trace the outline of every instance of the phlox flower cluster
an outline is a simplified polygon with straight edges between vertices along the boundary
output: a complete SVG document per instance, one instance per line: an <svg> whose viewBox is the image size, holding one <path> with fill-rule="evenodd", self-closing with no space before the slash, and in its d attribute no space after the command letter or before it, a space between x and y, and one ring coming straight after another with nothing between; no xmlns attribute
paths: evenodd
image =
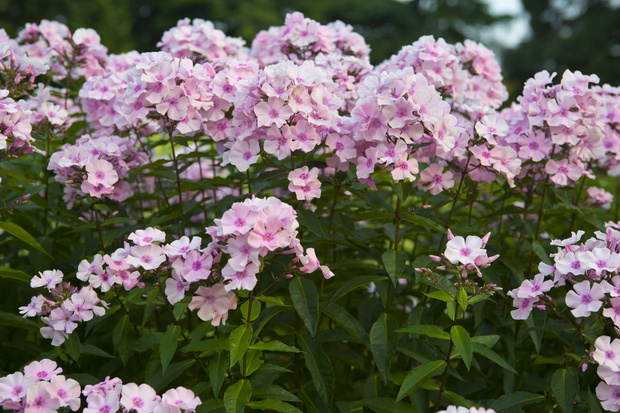
<svg viewBox="0 0 620 413"><path fill-rule="evenodd" d="M263 67L285 60L291 60L298 63L313 59L321 53L328 55L333 53L342 56L354 56L369 62L370 49L362 36L354 32L352 27L340 21L333 22L326 25L322 25L314 20L307 18L300 12L286 14L284 26L272 27L266 31L260 31L253 40L251 47L251 57L256 58Z"/></svg>
<svg viewBox="0 0 620 413"><path fill-rule="evenodd" d="M46 73L49 69L48 65L37 59L33 59L29 57L23 47L15 40L10 38L4 29L0 29L0 80L3 82L0 87L9 91L9 96L16 99L35 87L35 78L39 75Z"/></svg>
<svg viewBox="0 0 620 413"><path fill-rule="evenodd" d="M90 321L95 315L102 316L107 308L107 303L99 299L91 284L79 289L67 282L63 282L64 274L59 270L48 270L39 273L39 275L33 277L30 284L32 288L46 288L52 297L47 297L41 294L32 298L30 303L26 306L20 307L19 312L25 317L41 317L41 321L46 325L40 329L42 336L52 340L52 345L58 346L64 342L67 338L77 327L79 322Z"/></svg>
<svg viewBox="0 0 620 413"><path fill-rule="evenodd" d="M524 280L520 287L507 293L514 299L513 305L516 309L511 312L514 319L527 319L534 306L545 308L543 300L550 300L548 294L553 288L565 286L572 287L565 296L565 302L575 317L588 317L592 313L603 309L603 316L611 319L618 328L620 328L620 298L620 278L618 274L620 267L620 231L614 228L615 224L607 223L605 233L597 231L594 237L580 243L579 242L585 231L574 232L570 238L563 240L553 240L550 244L558 247L557 253L551 255L554 261L552 266L543 262L538 265L539 273L531 280Z"/></svg>
<svg viewBox="0 0 620 413"><path fill-rule="evenodd" d="M67 26L56 21L42 20L39 24L33 23L26 24L25 28L19 32L16 39L24 48L26 55L50 66L49 72L55 81L64 79L68 76L74 78L85 77L100 75L107 58L107 48L100 43L100 36L92 29L79 28L72 34Z"/></svg>
<svg viewBox="0 0 620 413"><path fill-rule="evenodd" d="M319 169L314 167L310 170L306 165L290 172L288 175L289 185L288 187L289 191L294 192L298 200L304 200L309 201L315 198L319 198L321 194L321 183L318 179Z"/></svg>
<svg viewBox="0 0 620 413"><path fill-rule="evenodd" d="M8 98L9 90L0 90L0 159L16 157L29 153L36 150L32 143L34 139L31 134L32 130L33 116L32 111L28 108L28 104L25 100L16 101L9 97Z"/></svg>
<svg viewBox="0 0 620 413"><path fill-rule="evenodd" d="M187 134L194 134L201 131L203 127L203 120L211 117L210 111L217 111L212 100L213 96L212 83L215 72L212 66L207 63L195 65L191 60L186 58L182 59L172 57L169 53L164 52L142 53L140 62L128 74L127 85L122 96L117 96L114 105L115 110L122 115L122 119L116 119L116 126L120 128L148 124L152 118L160 119L160 132L165 127L170 129L176 133Z"/></svg>
<svg viewBox="0 0 620 413"><path fill-rule="evenodd" d="M166 31L157 45L162 51L170 53L173 56L179 58L188 58L197 63L203 63L207 62L217 66L223 66L228 58L233 57L242 59L247 57L249 51L245 46L245 41L240 38L234 38L226 36L224 32L215 28L212 22L197 18L192 20L186 18L178 21L176 26Z"/></svg>
<svg viewBox="0 0 620 413"><path fill-rule="evenodd" d="M586 199L586 203L593 206L597 206L607 210L610 209L613 199L613 195L602 188L597 187L589 187L586 191L587 198Z"/></svg>
<svg viewBox="0 0 620 413"><path fill-rule="evenodd" d="M0 406L5 410L36 413L55 413L69 408L76 412L82 405L81 394L87 399L82 412L87 413L116 412L120 410L124 412L151 413L192 413L202 402L191 390L181 387L168 390L160 396L147 384L123 383L121 379L108 377L102 382L85 386L83 390L77 381L66 377L61 374L63 370L54 360L45 359L31 363L25 367L23 372L16 372L0 378Z"/></svg>
<svg viewBox="0 0 620 413"><path fill-rule="evenodd" d="M597 370L598 376L603 380L598 385L596 389L596 396L600 399L602 407L606 410L616 412L620 409L620 339L611 340L610 336L599 336L594 344L595 349L590 355L599 366Z"/></svg>
<svg viewBox="0 0 620 413"><path fill-rule="evenodd" d="M66 144L62 146L61 150L52 154L47 169L55 172L55 180L64 185L64 198L70 209L74 202L89 195L96 198L104 197L119 202L123 201L132 195L133 191L127 180L130 171L148 162L146 155L137 149L135 138L122 138L115 136L106 136L92 137L88 135L84 135L73 144Z"/></svg>
<svg viewBox="0 0 620 413"><path fill-rule="evenodd" d="M436 267L441 270L453 269L460 273L462 278L466 279L469 272L475 272L478 276L482 276L480 269L488 267L490 263L499 258L499 254L489 257L485 248L490 237L491 233L487 233L483 238L476 236L470 235L465 238L461 236L454 236L452 232L448 229L446 249L441 257L431 255L430 258L443 265Z"/></svg>
<svg viewBox="0 0 620 413"><path fill-rule="evenodd" d="M234 99L233 128L225 145L226 149L223 155L223 165L230 163L241 171L245 171L258 160L261 150L282 160L288 158L292 152L298 150L309 153L322 143L330 132L338 132L338 111L343 101L332 92L336 85L325 77L325 72L310 61L295 65L291 60L265 67L257 76L239 83L237 92Z"/></svg>
<svg viewBox="0 0 620 413"><path fill-rule="evenodd" d="M442 38L436 39L432 36L424 36L410 45L404 46L400 52L382 63L375 68L376 73L391 72L411 67L415 73L423 75L443 96L447 97L453 108L469 110L468 107L486 107L499 108L508 97L507 89L502 82L501 69L493 53L483 45L470 40L454 45L449 44Z"/></svg>
<svg viewBox="0 0 620 413"><path fill-rule="evenodd" d="M22 372L16 372L0 378L0 407L6 411L13 411L39 413L53 413L63 410L67 407L76 412L81 406L81 387L76 380L61 375L63 369L57 366L55 361L47 359L39 361L35 361L27 365Z"/></svg>
<svg viewBox="0 0 620 413"><path fill-rule="evenodd" d="M69 116L78 113L78 108L72 103L65 104L57 97L53 93L63 94L61 90L57 90L39 83L34 96L27 101L27 106L32 112L33 131L43 134L53 134L62 135L71 125L75 121Z"/></svg>
<svg viewBox="0 0 620 413"><path fill-rule="evenodd" d="M519 178L529 176L538 179L547 179L555 186L567 186L584 175L593 177L589 167L598 164L604 165L609 159L606 155L615 148L613 143L618 139L603 136L603 127L607 113L599 94L599 90L589 85L600 81L596 75L584 75L578 71L574 72L565 71L559 84L554 85L552 82L555 75L544 71L537 74L526 82L522 95L517 99L519 103L501 112L501 117L509 124L508 132L503 139L517 152L524 165Z"/></svg>

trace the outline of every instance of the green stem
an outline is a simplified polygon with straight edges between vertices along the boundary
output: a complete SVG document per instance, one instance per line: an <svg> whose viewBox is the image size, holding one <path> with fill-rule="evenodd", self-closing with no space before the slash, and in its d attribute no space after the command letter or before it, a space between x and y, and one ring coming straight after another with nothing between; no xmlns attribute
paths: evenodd
<svg viewBox="0 0 620 413"><path fill-rule="evenodd" d="M172 136L172 128L169 128L168 133L171 146L172 157L174 165L176 177L177 191L178 191L179 207L181 216L181 220L182 234L185 234L185 220L182 195L181 187L180 174Z"/></svg>
<svg viewBox="0 0 620 413"><path fill-rule="evenodd" d="M467 170L469 163L471 159L471 152L468 156L466 163L463 169L460 181L456 191L448 217L444 225L444 228L448 229L452 217L460 194L465 178L467 175ZM446 234L442 234L442 237L438 246L437 253L440 253Z"/></svg>

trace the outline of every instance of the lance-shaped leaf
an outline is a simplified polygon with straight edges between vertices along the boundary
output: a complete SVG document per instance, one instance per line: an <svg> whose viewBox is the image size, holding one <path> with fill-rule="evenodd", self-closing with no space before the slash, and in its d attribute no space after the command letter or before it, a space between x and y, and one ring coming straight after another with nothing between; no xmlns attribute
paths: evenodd
<svg viewBox="0 0 620 413"><path fill-rule="evenodd" d="M0 222L0 229L9 233L44 254L50 257L51 256L41 245L33 236L20 226L15 223L6 221L7 222Z"/></svg>
<svg viewBox="0 0 620 413"><path fill-rule="evenodd" d="M233 367L243 356L246 352L250 344L252 338L253 332L253 326L247 327L244 323L236 328L232 331L229 337L230 353L230 367Z"/></svg>
<svg viewBox="0 0 620 413"><path fill-rule="evenodd" d="M315 213L310 210L302 208L299 208L297 211L299 222L313 233L321 238L327 238L326 234L325 234Z"/></svg>
<svg viewBox="0 0 620 413"><path fill-rule="evenodd" d="M224 395L224 406L227 413L243 413L246 405L249 401L251 397L252 391L250 380L242 379L227 388Z"/></svg>
<svg viewBox="0 0 620 413"><path fill-rule="evenodd" d="M391 364L397 350L398 344L398 332L396 334L397 324L393 318L387 313L382 313L371 328L370 335L370 340L371 350L377 367L383 378L386 384L387 382Z"/></svg>
<svg viewBox="0 0 620 413"><path fill-rule="evenodd" d="M312 281L303 277L296 277L291 280L289 287L289 292L294 306L297 312L306 326L311 335L315 335L319 317L319 299L316 287Z"/></svg>
<svg viewBox="0 0 620 413"><path fill-rule="evenodd" d="M405 397L429 379L442 373L446 363L444 360L437 360L424 363L409 372L402 384L396 399L397 402Z"/></svg>
<svg viewBox="0 0 620 413"><path fill-rule="evenodd" d="M226 376L226 373L229 366L229 357L225 352L221 351L216 353L214 357L210 360L209 365L209 379L213 392L214 396L217 398L222 385Z"/></svg>
<svg viewBox="0 0 620 413"><path fill-rule="evenodd" d="M397 285L398 279L402 273L405 267L407 256L405 252L397 250L388 250L382 254L382 260L387 272L390 279L395 286Z"/></svg>
<svg viewBox="0 0 620 413"><path fill-rule="evenodd" d="M177 341L180 335L181 331L179 325L174 325L169 328L163 336L159 347L160 359L162 367L162 371L165 375L166 370L176 351L177 347Z"/></svg>
<svg viewBox="0 0 620 413"><path fill-rule="evenodd" d="M579 390L579 379L577 374L574 369L561 369L556 371L553 375L551 381L551 386L555 397L558 403L564 412L565 413L571 413L573 409L573 405L577 394Z"/></svg>
<svg viewBox="0 0 620 413"><path fill-rule="evenodd" d="M461 326L455 325L452 326L450 334L456 348L460 354L468 370L470 369L472 359L473 355L473 350L471 340L469 335L467 331Z"/></svg>
<svg viewBox="0 0 620 413"><path fill-rule="evenodd" d="M502 396L493 403L490 407L499 413L506 411L512 411L512 410L522 406L540 402L546 398L543 395L526 392L514 392L516 393L507 394Z"/></svg>
<svg viewBox="0 0 620 413"><path fill-rule="evenodd" d="M326 405L330 405L334 395L335 378L332 365L329 359L324 353L320 345L311 337L301 334L298 337L300 347L304 353L306 366L310 372L314 386L322 400Z"/></svg>

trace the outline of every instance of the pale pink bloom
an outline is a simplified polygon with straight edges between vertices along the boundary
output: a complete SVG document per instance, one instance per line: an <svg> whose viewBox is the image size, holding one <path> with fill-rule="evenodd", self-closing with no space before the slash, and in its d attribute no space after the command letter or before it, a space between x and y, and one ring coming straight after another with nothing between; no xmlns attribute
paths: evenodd
<svg viewBox="0 0 620 413"><path fill-rule="evenodd" d="M239 171L244 172L248 170L250 166L256 162L260 153L260 148L259 143L255 140L248 141L238 140L232 146L229 155L229 162L235 166Z"/></svg>
<svg viewBox="0 0 620 413"><path fill-rule="evenodd" d="M163 253L162 247L152 244L144 246L137 246L131 247L130 255L126 259L127 263L135 267L141 267L147 270L153 270L159 267L166 260L166 256Z"/></svg>
<svg viewBox="0 0 620 413"><path fill-rule="evenodd" d="M568 179L575 181L581 177L583 172L581 168L573 163L569 163L568 159L563 159L559 161L549 160L545 166L545 170L547 174L552 175L550 179L557 185L562 186L566 186L568 183Z"/></svg>
<svg viewBox="0 0 620 413"><path fill-rule="evenodd" d="M293 113L292 109L282 100L274 96L267 99L267 102L259 102L254 108L254 112L257 118L257 126L269 126L275 123L278 128L281 128L291 116Z"/></svg>
<svg viewBox="0 0 620 413"><path fill-rule="evenodd" d="M28 306L19 307L19 314L23 314L24 318L29 317L34 317L43 314L43 307L46 302L46 298L42 295L31 297L31 301Z"/></svg>
<svg viewBox="0 0 620 413"><path fill-rule="evenodd" d="M233 292L226 291L225 287L221 282L211 287L207 287L201 286L196 290L195 295L188 306L190 310L198 309L197 315L201 320L206 321L214 319L215 315L225 315L231 307L231 300L230 295L235 296Z"/></svg>
<svg viewBox="0 0 620 413"><path fill-rule="evenodd" d="M414 174L417 174L419 171L417 160L415 158L407 159L409 155L405 152L400 155L391 172L392 178L397 181L403 180L406 178L410 181L416 180Z"/></svg>
<svg viewBox="0 0 620 413"><path fill-rule="evenodd" d="M170 389L165 392L162 396L162 401L168 404L176 407L185 411L194 411L197 406L201 404L200 398L196 397L194 393L190 390L183 387L178 387L175 389Z"/></svg>
<svg viewBox="0 0 620 413"><path fill-rule="evenodd" d="M508 132L509 128L507 123L497 115L484 115L480 121L476 123L475 130L479 135L487 140L489 144L493 145L497 145L496 137L501 136L505 136Z"/></svg>
<svg viewBox="0 0 620 413"><path fill-rule="evenodd" d="M600 401L603 408L608 411L617 412L620 408L620 386L610 386L604 382L600 382L596 389L596 394Z"/></svg>
<svg viewBox="0 0 620 413"><path fill-rule="evenodd" d="M57 409L61 406L57 398L52 398L46 390L47 382L39 382L27 389L26 400L27 407L25 412L30 413L57 413Z"/></svg>
<svg viewBox="0 0 620 413"><path fill-rule="evenodd" d="M265 248L270 251L274 251L279 248L284 248L290 244L291 235L289 231L283 228L282 222L277 218L272 218L265 221L258 221L248 236L248 242L252 247L260 249Z"/></svg>
<svg viewBox="0 0 620 413"><path fill-rule="evenodd" d="M596 312L602 307L602 300L605 296L603 288L597 282L590 288L590 282L586 280L573 286L574 291L572 290L568 292L565 299L566 305L572 309L571 311L575 317L588 317L592 311Z"/></svg>
<svg viewBox="0 0 620 413"><path fill-rule="evenodd" d="M292 126L284 126L282 132L283 136L290 138L290 147L291 151L300 150L307 153L312 151L316 145L320 143L321 139L316 130L317 129L304 120L302 120Z"/></svg>
<svg viewBox="0 0 620 413"><path fill-rule="evenodd" d="M34 276L31 280L30 284L32 288L45 287L49 290L53 289L57 285L62 282L63 277L63 273L59 270L47 270L42 272L39 272L39 276Z"/></svg>
<svg viewBox="0 0 620 413"><path fill-rule="evenodd" d="M557 254L555 258L556 262L555 266L560 273L565 275L567 274L580 275L584 274L587 269L582 261L581 262L584 252L582 251L574 252L568 252L561 257Z"/></svg>
<svg viewBox="0 0 620 413"><path fill-rule="evenodd" d="M256 285L258 280L257 281L256 275L259 270L259 266L251 261L241 271L236 271L229 263L223 268L221 273L224 281L230 281L225 286L225 291L240 290L252 291Z"/></svg>
<svg viewBox="0 0 620 413"><path fill-rule="evenodd" d="M598 376L602 379L609 385L620 386L620 371L617 364L605 364L603 365L599 365L597 372Z"/></svg>
<svg viewBox="0 0 620 413"><path fill-rule="evenodd" d="M211 266L213 262L213 256L209 253L202 254L197 250L193 250L188 253L181 269L177 271L182 278L189 283L193 283L202 280L206 280L209 276L211 272ZM178 262L182 262L179 260L174 263Z"/></svg>
<svg viewBox="0 0 620 413"><path fill-rule="evenodd" d="M78 325L77 322L81 321L79 316L75 315L64 303L61 306L52 310L49 317L50 322L52 327L56 330L60 331L64 331L68 334L72 333Z"/></svg>
<svg viewBox="0 0 620 413"><path fill-rule="evenodd" d="M524 280L521 285L518 289L516 295L520 298L525 298L538 296L550 290L554 286L554 282L551 280L544 281L544 275L538 273L534 278L533 282L530 280Z"/></svg>
<svg viewBox="0 0 620 413"><path fill-rule="evenodd" d="M103 159L89 159L86 165L86 170L88 173L88 177L87 181L94 186L102 185L103 187L108 188L112 187L118 180L118 175L111 163Z"/></svg>
<svg viewBox="0 0 620 413"><path fill-rule="evenodd" d="M134 410L138 413L151 413L158 402L158 397L152 387L146 384L142 384L138 385L134 383L124 384L122 388L122 396L120 402L121 406L122 406L129 411Z"/></svg>
<svg viewBox="0 0 620 413"><path fill-rule="evenodd" d="M104 393L91 393L87 395L87 405L88 407L84 409L83 413L101 413L108 412L110 413L118 411L119 407L119 394L114 390L108 390Z"/></svg>
<svg viewBox="0 0 620 413"><path fill-rule="evenodd" d="M598 276L602 275L603 271L612 272L617 272L620 267L620 254L613 252L607 248L594 248L590 251L584 251L580 257L582 264L587 268L595 271L596 275Z"/></svg>
<svg viewBox="0 0 620 413"><path fill-rule="evenodd" d="M150 227L144 230L137 230L129 235L128 238L131 242L132 240L135 245L144 246L149 245L155 242L165 242L165 238L166 234L163 231Z"/></svg>
<svg viewBox="0 0 620 413"><path fill-rule="evenodd" d="M586 192L587 192L588 200L589 204L600 205L604 209L609 209L613 200L613 195L601 188L595 187L589 187Z"/></svg>
<svg viewBox="0 0 620 413"><path fill-rule="evenodd" d="M358 157L357 160L356 174L359 179L367 179L374 170L375 165L377 162L377 148L368 148L365 152L365 156Z"/></svg>
<svg viewBox="0 0 620 413"><path fill-rule="evenodd" d="M228 263L235 271L242 271L249 262L259 265L260 264L259 255L260 250L253 247L247 241L249 235L245 234L235 238L231 238L228 240L227 251L230 256Z"/></svg>
<svg viewBox="0 0 620 413"><path fill-rule="evenodd" d="M524 160L531 159L535 162L539 162L547 156L551 151L552 145L550 141L546 139L542 132L539 132L531 134L523 134L519 136L518 143L520 146L518 156Z"/></svg>
<svg viewBox="0 0 620 413"><path fill-rule="evenodd" d="M309 201L316 198L320 198L321 194L321 182L317 180L315 181L310 181L301 186L296 185L291 182L288 187L288 190L295 193L297 200L304 200Z"/></svg>
<svg viewBox="0 0 620 413"><path fill-rule="evenodd" d="M53 377L61 373L64 370L56 365L58 364L54 361L49 359L43 359L40 361L34 361L27 365L24 369L25 375L32 377L36 381L49 381Z"/></svg>
<svg viewBox="0 0 620 413"><path fill-rule="evenodd" d="M68 337L68 335L65 331L61 330L57 330L52 327L51 324L52 323L50 319L46 317L41 319L47 326L39 328L41 335L45 338L52 339L51 344L54 346L58 346L65 342Z"/></svg>
<svg viewBox="0 0 620 413"><path fill-rule="evenodd" d="M309 274L313 272L317 269L320 269L325 279L329 279L333 277L334 273L325 265L321 265L316 255L314 248L308 248L306 251L306 255L301 257L300 261L302 265L299 269L302 273L306 273Z"/></svg>
<svg viewBox="0 0 620 413"><path fill-rule="evenodd" d="M104 260L100 254L96 254L93 259L92 263L91 263L84 259L78 264L78 269L75 277L82 281L87 281L90 276L94 274L98 274L103 272L103 268Z"/></svg>
<svg viewBox="0 0 620 413"><path fill-rule="evenodd" d="M184 258L189 251L195 250L200 248L201 242L201 238L196 236L192 237L191 242L188 236L182 236L182 237L163 247L163 252L170 258L182 257Z"/></svg>
<svg viewBox="0 0 620 413"><path fill-rule="evenodd" d="M35 383L33 376L25 375L21 372L16 372L1 378L0 379L0 401L10 400L16 402L20 402L22 398L26 395L27 389Z"/></svg>
<svg viewBox="0 0 620 413"><path fill-rule="evenodd" d="M456 236L452 239L448 241L444 254L447 259L453 264L459 263L464 264L474 264L476 258L483 255L486 255L486 249L483 248L483 241L480 237L469 235L466 240L461 236Z"/></svg>
<svg viewBox="0 0 620 413"><path fill-rule="evenodd" d="M617 276L612 277L611 280L613 284L613 285L608 282L607 280L602 280L601 285L606 293L610 295L612 297L620 297L620 276L615 275Z"/></svg>
<svg viewBox="0 0 620 413"><path fill-rule="evenodd" d="M222 231L222 235L228 235L232 234L237 235L241 235L248 232L252 229L258 218L256 212L251 210L248 206L242 203L234 203L232 207L223 214L220 223Z"/></svg>
<svg viewBox="0 0 620 413"><path fill-rule="evenodd" d="M592 356L597 363L601 365L606 365L615 366L618 370L620 359L620 340L614 338L613 343L609 336L599 336L594 344L595 350L592 354Z"/></svg>
<svg viewBox="0 0 620 413"><path fill-rule="evenodd" d="M90 196L100 198L104 195L110 195L113 191L113 187L107 187L101 183L96 185L94 185L87 181L83 181L80 188L84 193L88 193Z"/></svg>
<svg viewBox="0 0 620 413"><path fill-rule="evenodd" d="M180 301L185 297L184 293L189 290L190 284L187 282L181 279L175 270L173 270L171 278L166 279L165 286L165 293L168 300L173 305Z"/></svg>
<svg viewBox="0 0 620 413"><path fill-rule="evenodd" d="M80 407L81 401L80 397L81 393L81 388L78 382L73 379L67 379L63 376L53 376L50 383L46 388L47 392L49 393L50 397L58 399L59 403L61 407L69 406L73 412L75 411Z"/></svg>
<svg viewBox="0 0 620 413"><path fill-rule="evenodd" d="M528 318L530 313L533 308L533 306L539 299L538 297L522 298L514 297L513 295L514 300L513 301L513 306L517 308L511 311L511 315L513 319L518 320L524 320Z"/></svg>
<svg viewBox="0 0 620 413"><path fill-rule="evenodd" d="M620 298L611 298L610 300L611 308L605 308L603 311L603 316L612 319L616 327L620 328Z"/></svg>
<svg viewBox="0 0 620 413"><path fill-rule="evenodd" d="M572 245L578 242L585 233L585 231L579 229L577 233L573 232L572 233L571 237L568 238L563 240L551 240L550 245L558 246L563 247L567 246Z"/></svg>
<svg viewBox="0 0 620 413"><path fill-rule="evenodd" d="M453 173L449 171L443 172L443 166L437 163L434 163L425 168L420 174L421 183L425 184L428 183L428 186L426 186L425 191L430 191L431 195L436 195L444 190L454 187Z"/></svg>

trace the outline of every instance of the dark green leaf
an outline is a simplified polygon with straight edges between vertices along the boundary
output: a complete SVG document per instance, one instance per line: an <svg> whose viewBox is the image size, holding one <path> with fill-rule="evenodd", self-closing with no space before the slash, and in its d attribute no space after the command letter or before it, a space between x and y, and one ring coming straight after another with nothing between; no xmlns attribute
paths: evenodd
<svg viewBox="0 0 620 413"><path fill-rule="evenodd" d="M397 325L396 321L387 313L382 313L373 325L370 332L370 344L374 359L378 369L384 379L384 382L387 383L389 373L392 361L395 355L398 344L398 334L396 333Z"/></svg>
<svg viewBox="0 0 620 413"><path fill-rule="evenodd" d="M215 338L208 338L208 339L191 344L188 345L182 348L182 352L196 351L196 352L219 351L230 351L230 344L226 339L222 338L221 339Z"/></svg>
<svg viewBox="0 0 620 413"><path fill-rule="evenodd" d="M51 256L41 245L33 236L20 226L12 222L7 221L3 222L0 222L0 229L9 233L49 257Z"/></svg>
<svg viewBox="0 0 620 413"><path fill-rule="evenodd" d="M512 366L511 366L503 359L496 353L492 350L478 343L472 342L472 348L474 352L479 354L483 356L497 364L503 368L512 372L517 373Z"/></svg>
<svg viewBox="0 0 620 413"><path fill-rule="evenodd" d="M455 325L451 327L450 335L453 342L456 348L459 352L468 370L470 369L473 354L473 350L471 340L467 330L461 326Z"/></svg>
<svg viewBox="0 0 620 413"><path fill-rule="evenodd" d="M154 389L158 392L164 388L170 383L181 375L188 372L186 371L195 363L195 359L191 359L173 363L169 365L165 374L160 369L154 374L147 378L147 384L151 385Z"/></svg>
<svg viewBox="0 0 620 413"><path fill-rule="evenodd" d="M418 334L425 335L430 337L437 338L445 340L450 340L451 338L450 334L438 327L433 325L419 325L415 326L410 326L400 329L396 330L397 333L405 333Z"/></svg>
<svg viewBox="0 0 620 413"><path fill-rule="evenodd" d="M429 229L433 231L443 233L448 233L444 227L428 218L413 214L407 214L402 217L403 220L416 224Z"/></svg>
<svg viewBox="0 0 620 413"><path fill-rule="evenodd" d="M253 332L253 326L247 327L244 323L236 328L232 331L229 337L230 361L230 367L233 367L243 356L247 350L250 344L252 338Z"/></svg>
<svg viewBox="0 0 620 413"><path fill-rule="evenodd" d="M126 337L128 333L130 327L130 323L129 316L126 314L120 318L115 327L113 331L113 346L115 351L117 351L120 344Z"/></svg>
<svg viewBox="0 0 620 413"><path fill-rule="evenodd" d="M248 347L253 350L269 351L286 352L299 353L301 351L295 347L286 345L282 342L275 340L267 342L258 342Z"/></svg>
<svg viewBox="0 0 620 413"><path fill-rule="evenodd" d="M114 358L114 356L95 346L91 344L86 343L82 343L81 346L81 354L91 355L108 358Z"/></svg>
<svg viewBox="0 0 620 413"><path fill-rule="evenodd" d="M314 336L317 328L319 317L319 310L318 312L319 302L318 295L316 287L312 281L306 278L300 276L292 279L289 286L289 292L295 308L311 335Z"/></svg>
<svg viewBox="0 0 620 413"><path fill-rule="evenodd" d="M540 402L544 400L544 396L542 395L526 392L515 392L515 393L503 395L493 403L490 407L498 413L509 410L526 405Z"/></svg>
<svg viewBox="0 0 620 413"><path fill-rule="evenodd" d="M29 284L33 277L20 270L13 269L9 268L0 268L0 277L10 279L16 280L21 282Z"/></svg>
<svg viewBox="0 0 620 413"><path fill-rule="evenodd" d="M370 348L370 344L369 335L359 321L342 307L334 303L329 304L322 304L321 309L331 318L339 324L352 335L357 338L369 348Z"/></svg>
<svg viewBox="0 0 620 413"><path fill-rule="evenodd" d="M270 384L268 385L259 386L253 388L253 397L260 399L275 399L284 401L295 402L299 402L300 400L298 397L281 387L277 385Z"/></svg>
<svg viewBox="0 0 620 413"><path fill-rule="evenodd" d="M285 413L301 413L303 412L290 404L279 400L267 399L268 400L255 401L248 403L247 406L252 409L273 411Z"/></svg>
<svg viewBox="0 0 620 413"><path fill-rule="evenodd" d="M300 224L307 228L313 233L318 236L322 238L328 238L322 229L319 221L314 212L311 211L302 207L297 210L297 212Z"/></svg>
<svg viewBox="0 0 620 413"><path fill-rule="evenodd" d="M574 402L579 389L579 379L577 373L571 368L567 369L561 369L556 371L553 375L551 381L551 386L555 397L558 403L564 412L565 413L572 413Z"/></svg>
<svg viewBox="0 0 620 413"><path fill-rule="evenodd" d="M227 413L243 413L246 405L251 398L252 390L250 381L246 379L241 379L226 389L224 396L224 406Z"/></svg>
<svg viewBox="0 0 620 413"><path fill-rule="evenodd" d="M229 366L229 358L227 353L222 351L216 353L214 357L209 361L209 380L215 397L218 398L219 392L226 376L227 370Z"/></svg>
<svg viewBox="0 0 620 413"><path fill-rule="evenodd" d="M429 379L442 373L445 366L446 362L442 360L437 360L421 364L409 372L406 377L401 386L396 399L397 402L401 400Z"/></svg>
<svg viewBox="0 0 620 413"><path fill-rule="evenodd" d="M402 401L395 403L394 399L390 397L377 397L373 398L363 399L354 403L368 408L375 412L380 413L418 413L421 411L419 409L412 405Z"/></svg>
<svg viewBox="0 0 620 413"><path fill-rule="evenodd" d="M38 330L41 328L38 324L31 320L12 313L0 312L0 325L3 325L20 328L34 330Z"/></svg>
<svg viewBox="0 0 620 413"><path fill-rule="evenodd" d="M177 324L168 328L168 330L164 333L159 349L160 359L162 368L162 372L165 374L166 370L176 351L178 343L178 339L181 333L181 329Z"/></svg>
<svg viewBox="0 0 620 413"><path fill-rule="evenodd" d="M384 280L384 277L380 276L358 276L347 281L331 295L328 303L332 303L342 297L354 290L372 282Z"/></svg>
<svg viewBox="0 0 620 413"><path fill-rule="evenodd" d="M314 386L322 400L326 405L330 405L334 395L335 378L332 365L329 359L324 353L320 345L311 337L301 334L298 335L299 344L305 355L305 364L311 374Z"/></svg>
<svg viewBox="0 0 620 413"><path fill-rule="evenodd" d="M133 351L139 352L143 352L150 349L157 344L161 343L164 333L160 332L154 332L145 335L134 341L129 345L129 349Z"/></svg>
<svg viewBox="0 0 620 413"><path fill-rule="evenodd" d="M81 343L78 334L71 334L67 339L64 344L67 352L71 358L77 362L79 359L81 352Z"/></svg>
<svg viewBox="0 0 620 413"><path fill-rule="evenodd" d="M397 250L386 250L382 255L382 260L387 272L394 286L398 285L398 279L402 273L405 267L406 263L407 255L405 252Z"/></svg>

